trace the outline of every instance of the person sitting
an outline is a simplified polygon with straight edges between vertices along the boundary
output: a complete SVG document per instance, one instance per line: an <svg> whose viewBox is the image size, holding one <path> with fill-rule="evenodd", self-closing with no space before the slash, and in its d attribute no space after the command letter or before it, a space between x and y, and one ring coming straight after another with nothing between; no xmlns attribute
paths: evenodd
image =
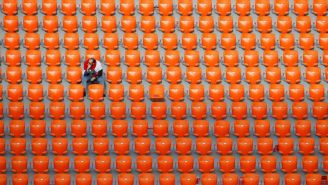
<svg viewBox="0 0 328 185"><path fill-rule="evenodd" d="M103 70L101 62L93 58L88 58L84 63L83 74L82 83L84 87L84 95L86 95L88 91L88 88L89 84L102 84L104 85L104 89L106 89L106 84L103 75ZM105 94L104 95L105 97Z"/></svg>

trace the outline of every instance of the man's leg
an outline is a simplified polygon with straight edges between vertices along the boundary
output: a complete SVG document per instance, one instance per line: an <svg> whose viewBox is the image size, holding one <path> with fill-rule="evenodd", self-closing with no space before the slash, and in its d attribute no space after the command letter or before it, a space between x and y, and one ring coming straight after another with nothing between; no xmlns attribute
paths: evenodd
<svg viewBox="0 0 328 185"><path fill-rule="evenodd" d="M99 77L97 78L99 79L97 79L100 85L101 83L104 87L104 97L106 94L106 84L105 80L103 76Z"/></svg>
<svg viewBox="0 0 328 185"><path fill-rule="evenodd" d="M87 76L83 76L82 80L82 84L84 87L84 96L88 95L87 94L88 89L88 85L89 85L87 81L88 81L89 77Z"/></svg>

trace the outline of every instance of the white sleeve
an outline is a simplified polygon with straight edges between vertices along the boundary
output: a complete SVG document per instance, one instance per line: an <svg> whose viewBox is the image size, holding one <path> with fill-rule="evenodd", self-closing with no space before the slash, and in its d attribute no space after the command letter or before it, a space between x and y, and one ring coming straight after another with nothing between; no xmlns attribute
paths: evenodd
<svg viewBox="0 0 328 185"><path fill-rule="evenodd" d="M103 69L102 66L101 62L99 61L97 61L96 64L95 71L98 72Z"/></svg>

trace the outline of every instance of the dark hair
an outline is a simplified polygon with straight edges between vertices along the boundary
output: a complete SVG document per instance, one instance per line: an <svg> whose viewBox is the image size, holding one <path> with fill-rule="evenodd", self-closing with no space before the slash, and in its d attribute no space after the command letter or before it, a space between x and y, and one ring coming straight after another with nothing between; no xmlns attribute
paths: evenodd
<svg viewBox="0 0 328 185"><path fill-rule="evenodd" d="M92 56L91 58L88 59L93 63L97 62L96 61Z"/></svg>

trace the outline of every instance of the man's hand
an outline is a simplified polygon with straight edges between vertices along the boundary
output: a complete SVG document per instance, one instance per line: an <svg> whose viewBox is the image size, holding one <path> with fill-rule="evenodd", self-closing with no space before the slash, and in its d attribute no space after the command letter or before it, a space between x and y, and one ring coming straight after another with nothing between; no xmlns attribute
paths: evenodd
<svg viewBox="0 0 328 185"><path fill-rule="evenodd" d="M92 77L88 79L87 82L88 83L94 83L96 81L96 77Z"/></svg>

